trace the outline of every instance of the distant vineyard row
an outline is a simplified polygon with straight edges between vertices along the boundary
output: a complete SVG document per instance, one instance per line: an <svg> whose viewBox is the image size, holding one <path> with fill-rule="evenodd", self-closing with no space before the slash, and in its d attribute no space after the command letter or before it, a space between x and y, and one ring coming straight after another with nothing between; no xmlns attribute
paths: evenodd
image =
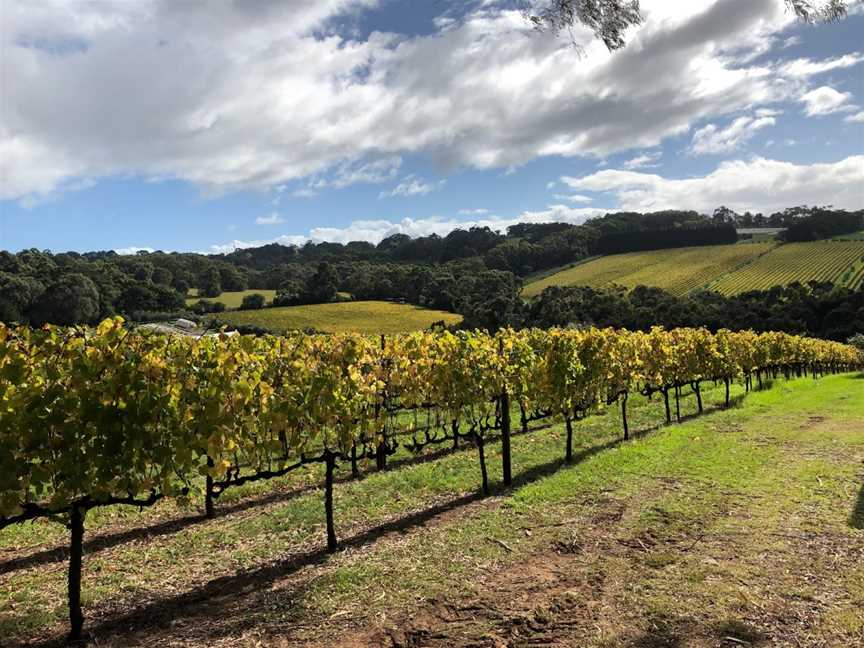
<svg viewBox="0 0 864 648"><path fill-rule="evenodd" d="M602 287L615 284L630 288L640 285L656 286L678 295L702 288L730 295L751 290L761 290L794 282L825 281L855 289L864 284L864 241L850 240L784 244L760 243L673 249L631 253L602 257L527 284L522 294L528 298L539 294L545 287L553 285L583 285Z"/></svg>
<svg viewBox="0 0 864 648"><path fill-rule="evenodd" d="M168 496L186 500L203 486L207 514L224 490L249 482L282 476L312 462L326 465L325 510L328 550L337 549L333 505L334 468L337 459L350 460L355 470L358 456L376 456L381 467L401 435L409 437L409 449L464 437L478 448L484 494L489 490L484 448L489 432L501 434L504 483L510 484L510 402L517 403L523 422L552 416L563 419L567 426L566 459L572 458L572 421L598 409L620 402L625 439L628 435L627 400L631 393L661 393L671 422L670 392L677 403L681 387L690 386L702 411L700 384L706 380L724 381L728 406L730 381L742 379L749 388L753 375L761 384L763 372L814 375L860 367L864 361L860 351L848 345L786 334L655 328L647 333L607 329L502 331L495 335L478 332L424 332L377 339L356 334L192 338L129 332L120 318L106 320L96 329L0 328L0 528L40 518L63 519L70 529L69 600L71 639L79 639L82 631L81 574L85 514L92 508L109 505L149 506ZM419 426L417 412L426 412L426 425Z"/></svg>

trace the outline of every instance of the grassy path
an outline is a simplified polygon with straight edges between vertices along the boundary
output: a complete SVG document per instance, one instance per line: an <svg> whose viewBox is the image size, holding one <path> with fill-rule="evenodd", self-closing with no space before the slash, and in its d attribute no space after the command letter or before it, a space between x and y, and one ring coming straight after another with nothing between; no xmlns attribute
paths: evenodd
<svg viewBox="0 0 864 648"><path fill-rule="evenodd" d="M169 508L129 519L111 514L91 521L96 535L122 533L151 515L153 524L176 525L167 532L136 536L85 556L85 613L99 645L335 645L530 645L534 643L607 646L696 645L853 645L864 629L864 497L859 496L864 470L864 379L833 377L780 383L769 391L749 395L741 406L661 429L662 404L656 402L633 409L633 427L650 431L630 443L620 443L618 415L590 417L576 428L580 452L573 466L562 466L563 432L559 426L514 439L515 488L480 499L475 451L467 451L343 484L336 489L337 522L345 549L334 556L324 555L320 492L281 497L296 481L236 492L223 517L177 525L179 511ZM51 641L63 631L65 564L50 559L27 563L26 557L52 550L62 536L62 528L40 524L0 537L0 646ZM490 468L498 476L497 446L491 446ZM317 483L314 471L297 479ZM18 559L17 569L2 569Z"/></svg>

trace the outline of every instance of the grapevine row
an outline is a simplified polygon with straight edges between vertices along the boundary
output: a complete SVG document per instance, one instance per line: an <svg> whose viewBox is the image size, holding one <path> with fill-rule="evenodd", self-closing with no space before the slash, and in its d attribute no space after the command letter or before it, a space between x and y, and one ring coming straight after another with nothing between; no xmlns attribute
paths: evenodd
<svg viewBox="0 0 864 648"><path fill-rule="evenodd" d="M0 528L38 518L58 519L70 528L69 606L72 639L80 638L83 625L80 589L84 520L89 509L109 505L150 506L167 497L186 500L203 491L208 516L224 490L249 482L281 476L310 463L325 464L325 511L328 551L337 547L332 496L336 461L350 459L355 476L358 458L374 458L381 469L400 443L416 451L429 444L469 439L478 448L483 492L490 492L484 447L492 430L501 437L504 484L511 484L510 406L518 406L524 432L529 421L553 416L566 422L566 459L572 459L572 421L618 402L627 439L627 398L633 393L663 393L667 420L671 422L670 393L678 400L681 388L691 387L702 410L700 386L704 380L724 381L728 406L730 381L762 381L763 372L816 375L862 367L862 353L844 344L781 334L656 328L646 333L607 329L437 333L421 332L379 339L355 335L224 336L196 339L127 330L119 317L91 329L46 327L38 330L0 326Z"/></svg>

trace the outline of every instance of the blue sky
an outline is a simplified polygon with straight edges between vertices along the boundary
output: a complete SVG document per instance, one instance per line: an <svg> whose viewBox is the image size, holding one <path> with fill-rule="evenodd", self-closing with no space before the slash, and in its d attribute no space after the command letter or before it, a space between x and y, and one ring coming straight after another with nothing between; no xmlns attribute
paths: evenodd
<svg viewBox="0 0 864 648"><path fill-rule="evenodd" d="M478 223L501 229L518 221L580 221L609 210L683 208L709 212L719 205L765 212L802 203L864 208L864 13L861 2L852 2L852 16L837 25L805 26L794 21L780 0L643 1L645 24L630 33L628 48L611 55L583 29L573 33L584 52L580 55L567 38L535 33L508 1L333 0L247 3L84 2L4 2L0 11L0 248L15 251L30 247L60 251L160 249L215 252L272 241L379 239L396 232L420 235Z"/></svg>

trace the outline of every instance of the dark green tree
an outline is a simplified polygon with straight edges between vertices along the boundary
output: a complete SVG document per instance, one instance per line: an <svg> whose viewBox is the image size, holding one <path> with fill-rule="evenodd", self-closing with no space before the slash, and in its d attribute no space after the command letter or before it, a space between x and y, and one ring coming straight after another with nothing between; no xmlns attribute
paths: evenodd
<svg viewBox="0 0 864 648"><path fill-rule="evenodd" d="M45 290L44 285L36 279L26 276L18 276L4 272L0 272L0 321L7 323L28 323L29 319L28 314L31 307L34 303Z"/></svg>
<svg viewBox="0 0 864 648"><path fill-rule="evenodd" d="M95 323L100 313L100 296L95 284L86 276L76 273L70 273L48 286L36 301L31 310L31 321L38 326L47 323L62 325L73 325L85 323Z"/></svg>
<svg viewBox="0 0 864 648"><path fill-rule="evenodd" d="M265 296L259 293L252 293L254 294L245 295L242 300L240 310L255 310L264 308L266 301Z"/></svg>
<svg viewBox="0 0 864 648"><path fill-rule="evenodd" d="M221 276L219 270L215 268L209 268L202 277L199 289L199 295L205 297L218 297L223 291L221 280Z"/></svg>
<svg viewBox="0 0 864 648"><path fill-rule="evenodd" d="M306 284L303 296L303 300L308 303L325 303L330 301L335 297L339 284L339 278L337 272L330 263L326 262L319 263L315 274L310 277Z"/></svg>

